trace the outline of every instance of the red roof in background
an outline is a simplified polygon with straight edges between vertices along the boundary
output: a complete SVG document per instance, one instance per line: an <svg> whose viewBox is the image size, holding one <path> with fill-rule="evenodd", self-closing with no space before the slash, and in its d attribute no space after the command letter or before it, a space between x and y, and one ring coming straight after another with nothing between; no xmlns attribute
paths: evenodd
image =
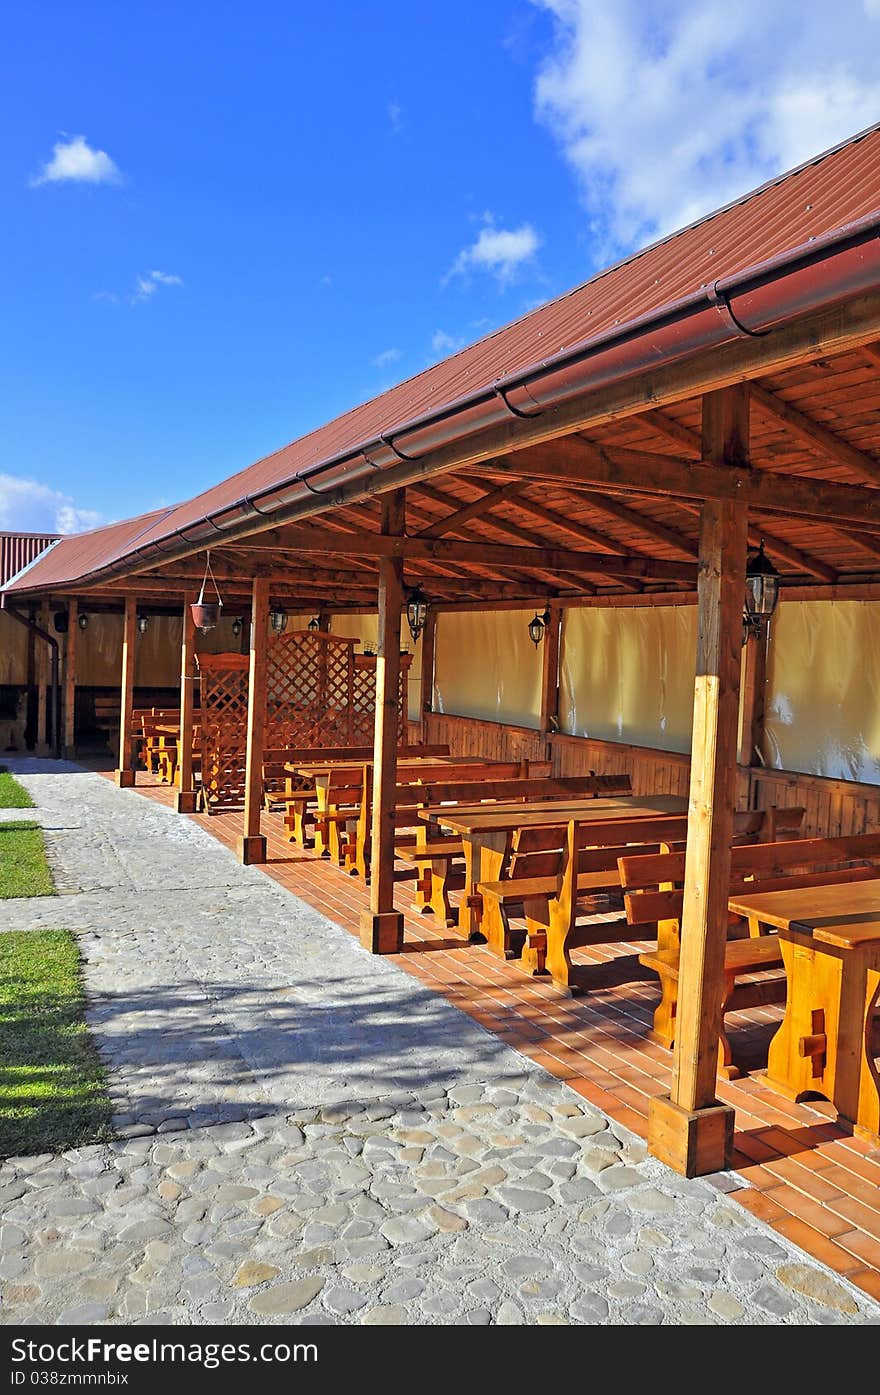
<svg viewBox="0 0 880 1395"><path fill-rule="evenodd" d="M134 546L144 532L160 523L173 509L164 508L80 534L63 535L45 558L39 562L39 572L33 567L19 580L4 588L8 591L27 590L33 586L60 585L76 580L90 572L109 556ZM54 539L44 540L43 547ZM43 550L39 548L34 556Z"/></svg>
<svg viewBox="0 0 880 1395"><path fill-rule="evenodd" d="M2 532L0 536L0 587L4 586L7 581L23 568L27 566L57 539L59 535L30 533Z"/></svg>
<svg viewBox="0 0 880 1395"><path fill-rule="evenodd" d="M249 496L293 480L297 473L388 433L419 417L587 340L651 313L720 280L841 229L880 210L880 129L878 125L745 195L729 205L602 272L580 286L282 448L185 503L125 524L64 540L26 579L28 585L49 585L79 578L151 541L166 537Z"/></svg>

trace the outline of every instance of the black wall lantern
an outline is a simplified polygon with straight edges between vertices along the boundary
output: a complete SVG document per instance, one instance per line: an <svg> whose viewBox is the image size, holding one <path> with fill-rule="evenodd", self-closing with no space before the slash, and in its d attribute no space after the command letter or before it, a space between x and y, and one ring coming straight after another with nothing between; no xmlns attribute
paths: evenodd
<svg viewBox="0 0 880 1395"><path fill-rule="evenodd" d="M272 631L277 635L281 634L287 629L288 617L286 612L281 606L271 609L269 618Z"/></svg>
<svg viewBox="0 0 880 1395"><path fill-rule="evenodd" d="M233 619L231 627L233 636L237 638L241 636L243 628L243 621L241 617L237 617Z"/></svg>
<svg viewBox="0 0 880 1395"><path fill-rule="evenodd" d="M765 554L763 539L759 548L748 555L746 566L745 595L743 619L743 643L750 635L759 636L763 625L774 613L779 598L779 572Z"/></svg>
<svg viewBox="0 0 880 1395"><path fill-rule="evenodd" d="M83 632L88 628L89 622L89 616L85 613L80 613L77 620L78 628Z"/></svg>
<svg viewBox="0 0 880 1395"><path fill-rule="evenodd" d="M313 616L309 621L307 627L310 632L314 633L320 631L320 622L318 616Z"/></svg>
<svg viewBox="0 0 880 1395"><path fill-rule="evenodd" d="M544 638L545 632L550 623L551 617L548 606L541 615L536 614L529 623L528 628L529 635L536 648L538 647Z"/></svg>
<svg viewBox="0 0 880 1395"><path fill-rule="evenodd" d="M146 633L149 628L150 621L148 616L142 615L137 618L137 626L138 632L142 635Z"/></svg>
<svg viewBox="0 0 880 1395"><path fill-rule="evenodd" d="M414 645L416 643L426 624L428 609L428 600L418 585L411 590L407 599L406 608L407 621Z"/></svg>

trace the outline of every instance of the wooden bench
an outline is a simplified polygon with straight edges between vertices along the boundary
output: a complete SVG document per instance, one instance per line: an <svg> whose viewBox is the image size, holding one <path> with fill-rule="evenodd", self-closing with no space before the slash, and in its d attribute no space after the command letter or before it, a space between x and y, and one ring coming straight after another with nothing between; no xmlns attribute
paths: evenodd
<svg viewBox="0 0 880 1395"><path fill-rule="evenodd" d="M519 797L519 792L531 785L533 772L545 783L551 763L525 760L509 762L486 761L476 756L472 761L453 765L423 766L409 770L407 779L398 770L399 780L394 790L392 819L395 827L395 852L404 860L419 864L428 864L442 860L463 855L460 840L442 836L419 819L418 811L425 807L491 797ZM353 874L369 879L372 837L373 772L371 765L365 767L357 819L350 831L346 867ZM442 889L438 894L438 904L446 906L448 914L452 914ZM419 903L421 909L432 909L431 896ZM516 796L499 792L517 790Z"/></svg>
<svg viewBox="0 0 880 1395"><path fill-rule="evenodd" d="M622 856L618 862L628 925L657 935L657 948L639 954L640 963L658 973L662 997L654 1015L652 1038L670 1049L674 1043L677 1010L681 919L686 856L679 852L639 857ZM846 837L800 839L734 846L731 850L731 895L745 887L766 891L869 879L878 875L873 863L880 860L880 832ZM776 934L761 934L758 922L747 927L740 917L731 914L723 968L719 1046L719 1073L731 1079L739 1074L724 1025L725 1013L785 1001L785 980L781 949Z"/></svg>
<svg viewBox="0 0 880 1395"><path fill-rule="evenodd" d="M523 966L536 974L549 973L558 986L573 994L583 990L582 973L571 963L570 952L577 947L630 940L631 936L620 931L626 928L617 859L627 851L625 844L648 844L656 853L686 839L688 814L643 815L599 824L591 820L574 820L559 826L520 830L514 837L509 860L502 880L478 884L478 892L482 899L481 930L490 944L510 958L522 953ZM734 815L737 841L752 841L767 836L768 831L797 833L803 823L804 808L741 812ZM525 930L514 931L509 921L513 913L525 918Z"/></svg>
<svg viewBox="0 0 880 1395"><path fill-rule="evenodd" d="M526 804L537 801L599 798L605 795L631 793L629 775L545 776L537 773L542 763L532 762L523 776L518 778L487 778L474 783L455 782L410 786L399 792L395 813L396 826L414 831L403 833L396 842L397 855L402 861L414 864L418 870L415 908L424 913L432 911L448 925L456 925L457 915L450 903L450 875L455 864L463 855L463 846L457 837L441 835L435 825L427 824L419 815L419 810L445 805L501 802Z"/></svg>
<svg viewBox="0 0 880 1395"><path fill-rule="evenodd" d="M283 813L285 830L290 841L299 842L301 846L310 846L312 815L316 804L316 795L313 783L292 775L285 766L299 761L305 764L323 759L369 761L373 758L373 746L270 748L264 751L262 767L263 806L269 812ZM444 743L399 747L398 756L449 756L449 745Z"/></svg>

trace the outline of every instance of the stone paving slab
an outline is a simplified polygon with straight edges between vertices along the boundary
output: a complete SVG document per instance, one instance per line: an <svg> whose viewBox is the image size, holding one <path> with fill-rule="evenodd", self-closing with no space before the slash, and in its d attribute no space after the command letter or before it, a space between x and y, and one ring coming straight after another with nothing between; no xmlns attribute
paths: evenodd
<svg viewBox="0 0 880 1395"><path fill-rule="evenodd" d="M62 895L0 905L2 927L66 926L76 931L85 956L90 1025L109 1070L119 1141L0 1164L0 1323L647 1325L876 1324L880 1305L773 1233L732 1200L734 1174L688 1181L648 1156L643 1143L387 960L369 955L340 927L234 856L196 824L78 767L14 759L7 761L32 792Z"/></svg>
<svg viewBox="0 0 880 1395"><path fill-rule="evenodd" d="M706 1179L686 1183L646 1154L645 1146L576 1098L565 1085L544 1074L380 1096L253 1121L142 1137L51 1156L8 1160L1 1168L0 1323L106 1324L659 1325L796 1325L877 1323L877 1305L776 1238Z"/></svg>

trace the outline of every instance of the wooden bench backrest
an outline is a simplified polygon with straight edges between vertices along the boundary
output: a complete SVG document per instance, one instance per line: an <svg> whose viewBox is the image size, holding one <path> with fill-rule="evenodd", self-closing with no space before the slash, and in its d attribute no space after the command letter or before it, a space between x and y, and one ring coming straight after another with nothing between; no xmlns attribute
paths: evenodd
<svg viewBox="0 0 880 1395"><path fill-rule="evenodd" d="M842 837L826 837L734 845L731 850L731 890L759 881L762 890L771 890L788 885L810 885L828 881L828 869L838 869L842 880L847 879L847 864L867 864L880 858L880 832ZM620 860L620 874L628 920L633 924L648 924L663 919L678 919L681 915L686 854L679 852L649 857L623 856ZM855 877L870 874L871 868L853 867Z"/></svg>
<svg viewBox="0 0 880 1395"><path fill-rule="evenodd" d="M397 784L394 801L396 809L423 808L460 802L469 804L497 800L526 803L538 799L588 797L606 791L595 787L595 776L551 777L534 772L549 763L530 762L526 773L512 778L506 775L496 776L493 768L488 768L486 774L478 780L452 779L435 783L421 780L417 783Z"/></svg>
<svg viewBox="0 0 880 1395"><path fill-rule="evenodd" d="M507 875L511 877L537 877L563 874L566 855L571 857L571 848L577 852L577 871L605 870L605 863L593 856L595 850L622 845L647 843L659 845L686 837L687 815L656 814L624 819L570 821L551 826L518 830L513 836Z"/></svg>

